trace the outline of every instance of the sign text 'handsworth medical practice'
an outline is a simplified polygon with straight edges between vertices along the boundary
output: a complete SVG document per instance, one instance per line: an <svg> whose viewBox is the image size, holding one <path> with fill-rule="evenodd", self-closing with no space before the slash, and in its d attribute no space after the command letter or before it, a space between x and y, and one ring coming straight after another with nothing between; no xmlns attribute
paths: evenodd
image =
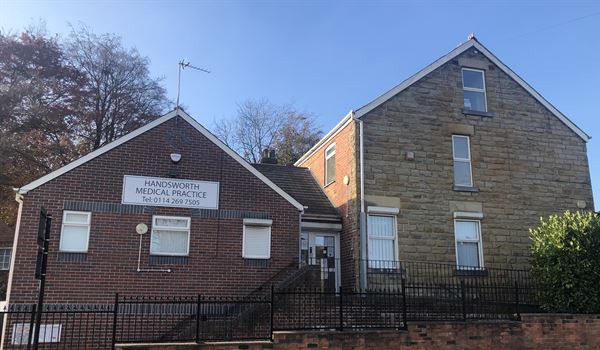
<svg viewBox="0 0 600 350"><path fill-rule="evenodd" d="M219 182L214 182L178 179L147 177L139 176L125 175L123 181L122 204L130 204L156 206L193 208L206 209L218 209L219 187Z"/></svg>

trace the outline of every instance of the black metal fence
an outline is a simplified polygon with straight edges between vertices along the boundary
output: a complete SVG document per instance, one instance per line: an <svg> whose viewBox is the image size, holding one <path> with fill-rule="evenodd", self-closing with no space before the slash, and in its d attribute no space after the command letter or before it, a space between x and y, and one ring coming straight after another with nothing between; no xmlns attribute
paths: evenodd
<svg viewBox="0 0 600 350"><path fill-rule="evenodd" d="M368 266L370 288L366 290L350 290L330 287L330 283L324 283L314 288L265 288L263 293L253 293L248 296L229 296L209 297L200 295L171 297L133 297L116 295L114 304L96 305L45 305L42 313L39 341L39 349L111 349L117 343L198 342L228 340L271 339L274 330L338 330L405 329L411 321L443 320L462 321L484 319L519 319L521 312L536 310L533 285L526 272L517 270L483 269L468 269L442 264L417 263L371 262ZM35 305L12 305L2 312L5 327L3 343L5 349L31 349L36 314ZM313 277L328 278L328 274L317 274Z"/></svg>

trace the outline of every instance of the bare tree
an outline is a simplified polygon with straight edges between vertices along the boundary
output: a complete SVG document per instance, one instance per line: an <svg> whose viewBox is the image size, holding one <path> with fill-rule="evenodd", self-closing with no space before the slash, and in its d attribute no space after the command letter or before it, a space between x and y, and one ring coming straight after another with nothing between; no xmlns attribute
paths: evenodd
<svg viewBox="0 0 600 350"><path fill-rule="evenodd" d="M291 105L276 105L265 99L259 100L247 100L242 103L238 104L237 114L234 119L224 119L216 121L213 128L215 135L250 162L260 162L263 149L271 149L275 150L280 163L288 164L293 162L320 139L322 132L315 127L312 115L299 112Z"/></svg>
<svg viewBox="0 0 600 350"><path fill-rule="evenodd" d="M78 29L72 28L72 32L65 45L65 52L71 65L85 75L87 83L81 89L78 109L86 122L81 124L77 134L91 151L122 136L161 115L168 106L165 90L160 83L160 79L151 78L149 71L149 59L140 55L137 50L124 48L120 37L113 34L96 35L87 28L83 26Z"/></svg>

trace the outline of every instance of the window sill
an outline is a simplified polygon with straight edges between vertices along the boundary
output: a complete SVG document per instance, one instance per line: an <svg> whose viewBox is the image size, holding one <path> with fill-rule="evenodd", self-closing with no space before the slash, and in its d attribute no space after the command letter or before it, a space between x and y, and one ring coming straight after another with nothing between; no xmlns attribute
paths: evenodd
<svg viewBox="0 0 600 350"><path fill-rule="evenodd" d="M334 181L332 181L324 185L323 188L326 188L331 185L335 183L335 179Z"/></svg>
<svg viewBox="0 0 600 350"><path fill-rule="evenodd" d="M264 268L268 267L270 259L268 258L263 259L253 258L243 258L244 260L244 265L245 267Z"/></svg>
<svg viewBox="0 0 600 350"><path fill-rule="evenodd" d="M461 192L473 192L475 193L480 191L481 190L477 187L471 186L472 187L464 186L460 186L454 185L453 188L454 191Z"/></svg>
<svg viewBox="0 0 600 350"><path fill-rule="evenodd" d="M150 255L149 259L149 263L151 266L162 265L187 265L188 263L188 256L179 256L157 255Z"/></svg>
<svg viewBox="0 0 600 350"><path fill-rule="evenodd" d="M481 111L472 110L468 109L463 109L462 112L464 115L479 116L484 117L488 117L492 118L495 117L495 114L493 113Z"/></svg>
<svg viewBox="0 0 600 350"><path fill-rule="evenodd" d="M59 262L86 262L87 260L87 252L58 252L58 254L57 258Z"/></svg>
<svg viewBox="0 0 600 350"><path fill-rule="evenodd" d="M474 268L472 269L457 269L454 271L454 275L457 276L481 277L485 277L489 275L487 269L483 268Z"/></svg>

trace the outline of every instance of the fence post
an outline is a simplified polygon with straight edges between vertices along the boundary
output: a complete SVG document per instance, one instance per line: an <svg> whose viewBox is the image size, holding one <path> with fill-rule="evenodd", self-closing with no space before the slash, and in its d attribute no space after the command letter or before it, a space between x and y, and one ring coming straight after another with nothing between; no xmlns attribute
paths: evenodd
<svg viewBox="0 0 600 350"><path fill-rule="evenodd" d="M517 321L521 319L520 313L519 302L519 288L518 283L519 282L515 281L515 305Z"/></svg>
<svg viewBox="0 0 600 350"><path fill-rule="evenodd" d="M339 288L339 330L342 331L343 331L344 327L343 326L343 289L341 285Z"/></svg>
<svg viewBox="0 0 600 350"><path fill-rule="evenodd" d="M115 299L113 313L112 337L112 349L114 350L116 346L116 338L117 326L118 316L119 298L119 294L115 292Z"/></svg>
<svg viewBox="0 0 600 350"><path fill-rule="evenodd" d="M36 309L37 305L36 304L32 304L30 324L28 336L27 345L27 350L31 349L32 342L33 336L33 330L35 325Z"/></svg>
<svg viewBox="0 0 600 350"><path fill-rule="evenodd" d="M196 321L196 333L195 335L196 343L199 343L200 341L200 319L201 299L201 295L199 294L198 293L197 298Z"/></svg>
<svg viewBox="0 0 600 350"><path fill-rule="evenodd" d="M275 340L274 339L274 334L273 336L274 331L274 327L273 323L274 317L274 286L275 285L271 284L270 307L270 333L271 341Z"/></svg>
<svg viewBox="0 0 600 350"><path fill-rule="evenodd" d="M403 323L403 329L407 330L407 313L406 292L406 282L405 277L402 277L401 280L402 301L402 305Z"/></svg>
<svg viewBox="0 0 600 350"><path fill-rule="evenodd" d="M466 321L467 319L466 299L466 289L465 285L464 280L461 280L460 283L461 291L462 307L462 311L463 321Z"/></svg>

